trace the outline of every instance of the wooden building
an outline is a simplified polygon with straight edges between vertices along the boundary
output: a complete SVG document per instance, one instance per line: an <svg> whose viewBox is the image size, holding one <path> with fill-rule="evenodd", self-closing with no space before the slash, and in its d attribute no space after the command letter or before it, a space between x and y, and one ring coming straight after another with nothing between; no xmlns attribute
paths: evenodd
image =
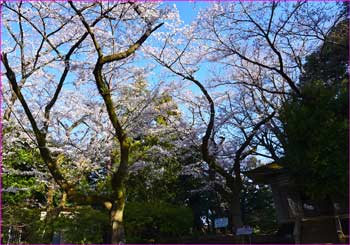
<svg viewBox="0 0 350 245"><path fill-rule="evenodd" d="M272 192L277 215L277 221L280 227L278 235L290 237L296 243L347 243L349 232L349 221L348 200L341 202L335 202L330 200L314 201L298 189L288 171L281 165L275 162L244 172L244 173L257 184L261 184L270 185Z"/></svg>

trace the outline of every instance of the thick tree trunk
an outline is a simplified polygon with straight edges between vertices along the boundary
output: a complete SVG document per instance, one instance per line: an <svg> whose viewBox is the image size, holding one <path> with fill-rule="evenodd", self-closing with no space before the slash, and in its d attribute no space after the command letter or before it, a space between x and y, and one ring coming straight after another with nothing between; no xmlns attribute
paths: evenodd
<svg viewBox="0 0 350 245"><path fill-rule="evenodd" d="M232 225L233 229L233 232L235 232L237 228L239 228L243 226L242 215L240 203L240 195L238 194L231 196L230 208Z"/></svg>
<svg viewBox="0 0 350 245"><path fill-rule="evenodd" d="M123 192L122 197L120 198L114 203L110 212L110 217L111 237L111 243L114 244L123 244L126 242L125 237L125 232L123 222L123 218L125 203L125 194L124 189L120 191Z"/></svg>
<svg viewBox="0 0 350 245"><path fill-rule="evenodd" d="M112 181L112 187L114 190L114 194L116 198L111 207L110 212L111 241L112 244L121 244L125 243L125 233L123 223L123 217L126 198L126 191L124 182L127 177L128 173L128 168L129 152L130 144L127 138L120 139L120 164L117 171L113 174Z"/></svg>

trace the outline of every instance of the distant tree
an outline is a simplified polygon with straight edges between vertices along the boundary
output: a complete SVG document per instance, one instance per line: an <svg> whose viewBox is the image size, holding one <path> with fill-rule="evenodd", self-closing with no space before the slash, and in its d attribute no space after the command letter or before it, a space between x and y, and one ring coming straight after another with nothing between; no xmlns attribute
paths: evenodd
<svg viewBox="0 0 350 245"><path fill-rule="evenodd" d="M30 243L41 242L35 239L41 231L38 222L38 218L40 214L40 208L46 206L47 202L46 195L49 189L50 183L49 178L39 153L27 146L23 145L17 142L12 142L12 149L8 149L3 152L2 165L2 205L1 209L2 213L2 243Z"/></svg>
<svg viewBox="0 0 350 245"><path fill-rule="evenodd" d="M349 33L348 20L345 19L333 28L326 38L324 44L315 52L307 57L304 67L304 72L301 77L300 90L303 98L293 96L282 106L281 117L286 139L285 159L287 167L295 177L300 188L315 198L323 198L330 197L337 198L348 194L348 127L348 111L349 107L348 96L348 87Z"/></svg>
<svg viewBox="0 0 350 245"><path fill-rule="evenodd" d="M247 224L253 227L255 233L270 234L277 230L276 214L276 210L274 204L272 192L269 186L265 185L257 185L254 183L250 182L245 179L244 181L244 185L241 200L242 212L242 216L245 224Z"/></svg>

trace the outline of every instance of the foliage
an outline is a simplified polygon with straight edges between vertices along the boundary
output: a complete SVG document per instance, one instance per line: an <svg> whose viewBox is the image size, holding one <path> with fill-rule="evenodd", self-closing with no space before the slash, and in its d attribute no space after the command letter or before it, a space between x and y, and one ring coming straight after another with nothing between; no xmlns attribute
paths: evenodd
<svg viewBox="0 0 350 245"><path fill-rule="evenodd" d="M15 143L9 154L9 149L7 148L3 155L2 168L3 168L2 181L2 210L3 242L13 242L19 239L23 242L33 243L34 242L40 242L40 240L35 240L34 237L38 237L40 210L39 208L46 202L46 185L44 176L44 172L38 171L43 169L42 165L42 161L37 151L32 149L28 146ZM21 238L18 237L21 232Z"/></svg>
<svg viewBox="0 0 350 245"><path fill-rule="evenodd" d="M159 159L159 162L154 163L152 162L148 162L149 165L145 167L137 172L131 174L131 178L128 179L127 183L128 189L129 187L128 197L130 200L137 201L152 201L161 200L169 202L173 202L176 197L177 184L180 167L179 163L170 158L166 159Z"/></svg>
<svg viewBox="0 0 350 245"><path fill-rule="evenodd" d="M61 213L59 217L53 221L52 225L54 230L60 233L63 239L64 243L91 244L103 243L103 236L107 228L106 224L108 224L108 214L99 210L94 209L90 207L81 207L83 208L78 208L71 212Z"/></svg>
<svg viewBox="0 0 350 245"><path fill-rule="evenodd" d="M8 157L4 158L3 164L4 166L4 173L2 177L2 181L3 193L2 197L3 203L8 204L17 204L20 202L26 201L26 199L33 199L33 201L38 201L43 202L45 200L41 192L45 191L45 184L39 181L37 175L38 171L35 171L37 165L41 160L37 153L32 150L28 150L19 148L19 149Z"/></svg>
<svg viewBox="0 0 350 245"><path fill-rule="evenodd" d="M313 192L323 181L331 184L321 191L330 193L338 180L343 184L346 172L344 168L347 124L346 74L343 67L347 65L347 59L342 59L348 48L342 49L344 26L338 25L326 39L324 47L306 58L318 45L331 26L339 22L337 4L300 2L296 3L216 3L200 11L197 18L188 26L182 21L176 7L158 2L39 2L4 1L3 6L2 64L4 124L3 187L3 223L7 227L24 226L23 241L33 243L51 242L53 232L61 232L67 243L99 243L106 240L101 235L114 226L114 242L122 241L122 215L125 199L128 242L147 242L151 239L163 242L165 238L186 235L193 224L199 231L203 226L202 218L212 219L224 212L225 204L231 203L240 181L240 165L245 163L244 159L252 154L267 156L258 146L262 138L276 139L262 133L269 128L263 119L278 107L290 91L299 91L297 80L301 71L301 62L306 60L301 86L302 98L291 97L281 114L288 139L287 157L295 174L304 171L310 179L309 192ZM253 192L242 198L247 221L263 232L262 223L271 231L273 212L270 193L266 188L246 187ZM70 213L59 212L64 202L63 193L67 194L66 207ZM47 219L40 221L40 210L48 211ZM300 141L301 136L309 136L309 141ZM279 144L265 144L273 148Z"/></svg>
<svg viewBox="0 0 350 245"><path fill-rule="evenodd" d="M195 178L190 174L194 170L184 170L184 166L194 160L193 157L199 154L195 149L183 149L172 144L164 144L167 142L160 142L158 137L158 140L153 139L151 143L162 147L163 151L167 151L167 154L152 154L145 156L143 166L136 171L134 169L140 163L135 163L131 175L127 182L128 194L127 193L128 201L134 203L138 202L157 203L161 202L177 206L181 206L186 205L193 216L195 229L200 230L203 226L201 218L208 214L208 209L218 204L213 202L215 194L213 190L207 190L202 188L206 186L202 178ZM169 154L176 149L176 153ZM176 137L172 139L177 140Z"/></svg>
<svg viewBox="0 0 350 245"><path fill-rule="evenodd" d="M267 186L263 185L258 186L250 182L246 182L244 188L241 199L242 203L241 202L244 223L249 225L254 228L254 233L270 234L277 230L276 213L273 201L271 189Z"/></svg>
<svg viewBox="0 0 350 245"><path fill-rule="evenodd" d="M9 238L9 230L11 227L11 236L16 236L11 238L11 243L28 243L32 244L37 243L51 243L53 238L50 230L60 235L64 243L75 243L80 244L103 243L103 234L107 228L105 223L108 223L108 215L100 210L95 210L89 207L76 209L71 212L64 212L54 219L44 219L40 220L40 216L41 210L36 208L25 208L17 206L4 207L3 219L6 220L3 225L4 229L3 243L7 242ZM11 226L7 223L11 221ZM19 240L19 236L21 236L21 240Z"/></svg>
<svg viewBox="0 0 350 245"><path fill-rule="evenodd" d="M347 153L348 147L347 136L348 128L348 121L342 116L341 107L341 100L346 101L346 92L339 97L335 98L333 91L319 84L315 83L309 88L304 88L303 92L313 98L308 101L294 101L284 106L283 117L285 121L285 128L288 140L286 152L286 157L287 165L297 179L302 188L310 194L321 198L330 195L343 194L347 193L348 165Z"/></svg>
<svg viewBox="0 0 350 245"><path fill-rule="evenodd" d="M348 148L348 82L347 78L348 56L348 30L347 21L342 21L329 35L326 43L315 53L308 57L305 67L306 73L302 78L301 90L303 98L293 97L283 106L281 115L287 139L286 156L286 162L287 166L295 177L301 189L306 191L310 195L316 198L343 196L348 193Z"/></svg>
<svg viewBox="0 0 350 245"><path fill-rule="evenodd" d="M148 203L137 202L128 204L125 211L125 222L126 234L128 243L146 243L152 240L158 242L163 240L161 239L174 238L188 234L193 223L192 211L186 207L182 207L162 202L152 202Z"/></svg>
<svg viewBox="0 0 350 245"><path fill-rule="evenodd" d="M51 242L49 241L43 241L41 225L40 218L40 209L36 208L19 206L20 205L9 205L3 204L2 209L2 218L3 222L2 225L2 244L11 243L36 243Z"/></svg>
<svg viewBox="0 0 350 245"><path fill-rule="evenodd" d="M344 20L341 22L332 29L326 38L323 45L315 52L306 57L306 62L304 65L304 72L301 76L301 86L306 86L314 81L321 81L327 86L341 86L341 81L348 78L346 68L348 65L347 53L348 49L348 33L349 33L347 20ZM337 90L341 89L341 87L336 87Z"/></svg>

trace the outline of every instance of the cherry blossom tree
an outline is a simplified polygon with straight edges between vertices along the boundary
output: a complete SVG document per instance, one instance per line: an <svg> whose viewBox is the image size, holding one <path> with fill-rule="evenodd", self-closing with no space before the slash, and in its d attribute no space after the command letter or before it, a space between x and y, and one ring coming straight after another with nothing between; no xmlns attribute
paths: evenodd
<svg viewBox="0 0 350 245"><path fill-rule="evenodd" d="M55 217L67 204L101 206L109 214L109 243L124 243L123 216L127 195L128 178L136 178L139 171L161 159L175 159L188 147L191 161L183 170L206 181L205 188L217 191L229 205L233 223L236 228L243 225L240 207L240 196L242 189L242 171L254 157L277 160L284 155L285 141L278 112L282 104L292 94L302 98L299 81L305 59L322 42L332 42L327 38L330 30L342 20L337 4L302 2L291 3L269 2L256 4L245 2L215 3L199 13L196 20L186 26L182 21L177 10L156 2L100 2L88 3L68 1L64 2L3 2L3 40L2 52L3 78L3 115L5 158L14 154L11 144L25 144L31 149L37 149L46 168L37 165L34 172L40 172L39 183L45 183L48 197L59 191L62 202L54 212ZM159 168L150 168L157 176ZM14 172L5 166L5 172Z"/></svg>
<svg viewBox="0 0 350 245"><path fill-rule="evenodd" d="M16 120L32 143L39 151L42 158L52 177L67 201L75 204L104 206L110 212L110 242L118 243L124 240L123 227L123 213L125 202L125 181L128 175L129 153L133 140L148 129L152 132L152 120L170 110L171 105L162 103L154 97L163 96L159 88L149 93L137 92L143 94L137 97L135 88L127 94L125 92L131 81L140 80L143 71L133 66L135 52L152 33L163 24L157 20L167 16L169 11L159 8L159 4L151 3L140 4L136 3L43 3L39 2L33 3L4 3L4 22L7 37L2 54L2 62L6 72L3 76L5 83L3 94L5 99L4 120ZM99 173L100 168L108 169L110 178L99 176L110 180L111 192L102 192L87 190L82 181L90 173ZM143 32L138 41L134 39L135 33ZM108 51L111 55L102 55ZM119 97L119 102L112 102ZM140 81L137 86L143 86ZM117 30L121 31L116 35Z"/></svg>
<svg viewBox="0 0 350 245"><path fill-rule="evenodd" d="M198 34L196 39L201 41L208 61L212 64L219 64L219 72L215 72L216 76L210 85L218 89L232 89L239 88L244 98L247 93L249 98L235 104L244 105L244 113L249 115L232 117L238 126L248 118L248 125L253 122L252 115L265 115L271 119L265 122L259 133L251 141L248 133L242 132L248 141L248 145L254 149L254 155L275 160L279 160L284 155L283 148L287 143L283 136L277 113L284 101L292 94L303 98L299 88L299 78L303 71L303 64L307 55L313 52L321 42L329 42L327 35L342 19L341 8L335 4L326 3L314 4L309 2L287 3L280 3L276 2L257 4L239 2L241 3L218 3L202 12L198 21ZM237 173L238 168L234 168Z"/></svg>
<svg viewBox="0 0 350 245"><path fill-rule="evenodd" d="M196 74L204 64L203 60L207 57L208 47L201 47L196 34L200 25L195 23L189 26L170 27L168 31L160 33L160 40L164 40L158 47L148 48L148 53L155 61L163 66L169 71L184 80L191 82L198 88L202 95L197 102L194 97L186 99L190 102L191 107L197 109L191 111L196 113L193 117L200 121L202 125L195 136L202 135L199 149L201 153L202 159L208 166L207 171L219 174L218 182L214 177L214 188L219 191L222 196L229 204L232 217L232 222L236 228L243 226L240 205L240 193L242 189L241 168L241 164L244 159L251 154L250 145L252 140L256 135L260 128L264 125L274 116L274 112L268 112L261 115L250 111L252 105L243 107L240 111L235 104L241 105L245 103L244 98L229 101L230 95L237 98L239 93L228 93L228 97L222 95L222 92L213 92L214 96L210 92L211 87L203 81L203 82L196 78ZM225 138L220 136L220 131L227 135L221 128L226 128L230 123L229 130L235 130L234 137L224 144ZM225 107L225 103L232 107L229 112ZM217 116L217 110L220 108L222 114ZM223 98L228 99L228 104ZM246 119L250 119L248 124ZM226 149L223 150L224 145Z"/></svg>

